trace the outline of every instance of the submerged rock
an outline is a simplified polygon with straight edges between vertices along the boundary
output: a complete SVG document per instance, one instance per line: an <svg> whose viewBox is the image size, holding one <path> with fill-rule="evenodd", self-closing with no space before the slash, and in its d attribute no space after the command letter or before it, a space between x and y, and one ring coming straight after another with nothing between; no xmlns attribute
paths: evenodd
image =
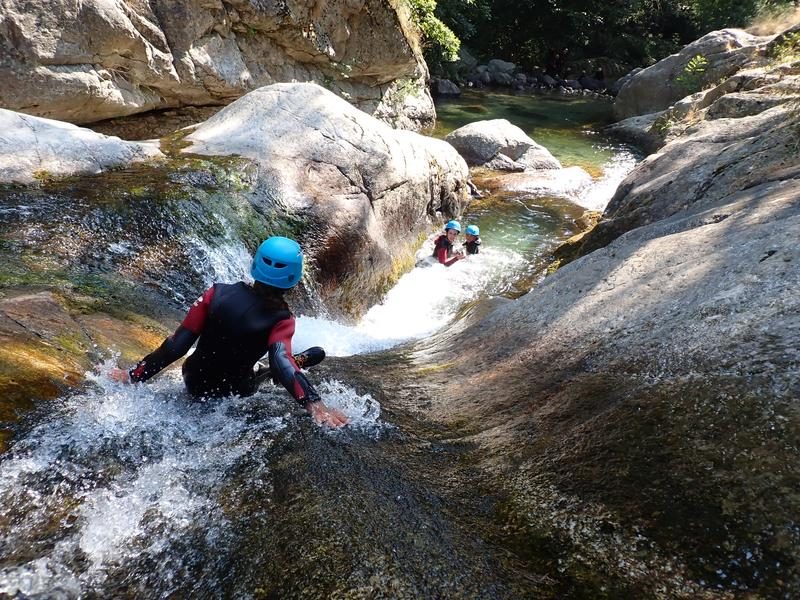
<svg viewBox="0 0 800 600"><path fill-rule="evenodd" d="M580 167L574 166L569 168L531 171L476 177L480 185L494 191L502 191L552 197L559 197L577 201L582 193L593 181L591 175Z"/></svg>
<svg viewBox="0 0 800 600"><path fill-rule="evenodd" d="M31 116L0 109L0 183L29 183L43 178L97 173L114 168L123 167L135 162L163 157L157 143L145 143L127 142L115 137L110 137L66 123Z"/></svg>
<svg viewBox="0 0 800 600"><path fill-rule="evenodd" d="M469 199L467 166L455 150L445 142L406 131L398 131L360 111L327 90L312 84L277 84L249 93L204 123L185 139L192 144L184 151L204 155L236 155L256 162L259 168L259 181L276 203L307 222L300 241L308 251L320 297L330 307L355 317L375 302L400 273L405 262L411 263L420 237L425 235L438 212L448 217L458 215Z"/></svg>
<svg viewBox="0 0 800 600"><path fill-rule="evenodd" d="M532 170L559 169L561 165L546 148L538 144L521 129L503 118L474 122L459 128L447 135L445 140L461 154L470 166L481 166L494 160L500 155L504 157L494 163L496 167L515 164L509 170L518 170L519 166ZM511 163L504 159L510 159Z"/></svg>

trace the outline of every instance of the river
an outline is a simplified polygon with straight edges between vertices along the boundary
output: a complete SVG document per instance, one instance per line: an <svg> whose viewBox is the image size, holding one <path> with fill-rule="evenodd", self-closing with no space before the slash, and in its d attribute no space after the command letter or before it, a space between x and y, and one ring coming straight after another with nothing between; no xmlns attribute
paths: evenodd
<svg viewBox="0 0 800 600"><path fill-rule="evenodd" d="M443 476L455 463L466 474L470 465L462 460L469 445L418 424L326 371L321 381L312 375L326 401L350 414L354 424L340 432L315 429L280 389L269 386L251 398L202 403L189 403L176 370L166 372L151 384L133 387L113 384L104 376L114 361L107 361L84 391L40 405L19 424L9 450L0 459L0 597L27 598L130 597L163 598L206 597L265 598L294 597L531 597L540 583L494 539L487 521L492 497L481 498L479 479L469 493L463 486L469 478ZM476 93L439 106L440 124L435 136L476 118L507 117L523 128L567 166L579 165L594 175L594 183L573 199L529 195L491 195L471 205L461 222L480 225L484 243L481 253L450 268L425 264L432 238L419 251L420 266L411 271L354 327L318 315L300 315L294 349L322 344L331 356L356 356L420 339L453 324L462 310L496 296L517 297L543 277L549 251L576 231L575 220L586 207L600 209L637 159L634 152L602 137L597 128L610 118L610 104L589 100ZM245 276L248 258L234 245L221 249L204 249L212 259L208 278Z"/></svg>

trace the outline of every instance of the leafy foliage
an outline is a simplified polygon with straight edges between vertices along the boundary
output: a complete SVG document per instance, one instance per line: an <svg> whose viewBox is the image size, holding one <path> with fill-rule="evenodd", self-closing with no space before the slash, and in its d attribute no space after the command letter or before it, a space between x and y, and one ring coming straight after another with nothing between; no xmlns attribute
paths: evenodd
<svg viewBox="0 0 800 600"><path fill-rule="evenodd" d="M779 61L785 61L800 57L800 31L796 31L785 35L781 41L772 48L771 53L773 57Z"/></svg>
<svg viewBox="0 0 800 600"><path fill-rule="evenodd" d="M529 69L539 67L553 74L564 75L574 62L603 57L632 66L651 64L710 31L724 27L740 27L746 25L755 15L793 5L795 0L437 0L410 0L419 15L418 19L428 42L425 56L434 55L429 63L434 71L441 68L442 62L454 58L457 46L445 31L464 42L482 58L504 58ZM433 19L442 23L442 29L434 25ZM439 59L430 51L438 49Z"/></svg>
<svg viewBox="0 0 800 600"><path fill-rule="evenodd" d="M701 89L709 63L706 57L698 54L691 59L684 68L682 72L676 79L677 83L683 87L689 93L693 93Z"/></svg>
<svg viewBox="0 0 800 600"><path fill-rule="evenodd" d="M458 52L460 48L460 40L452 30L435 15L437 5L436 0L409 0L413 16L423 35L423 43L425 47L426 58L431 66L436 66L444 62L452 62L458 59Z"/></svg>

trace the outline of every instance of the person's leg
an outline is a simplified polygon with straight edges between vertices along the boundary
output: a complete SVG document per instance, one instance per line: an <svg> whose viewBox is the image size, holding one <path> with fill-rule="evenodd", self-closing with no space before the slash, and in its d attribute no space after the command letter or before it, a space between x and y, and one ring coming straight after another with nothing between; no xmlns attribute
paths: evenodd
<svg viewBox="0 0 800 600"><path fill-rule="evenodd" d="M292 356L300 369L306 369L321 363L324 359L326 355L323 347L311 347L299 353ZM256 387L268 379L272 377L272 375L268 365L259 361L256 364L256 370L254 375Z"/></svg>
<svg viewBox="0 0 800 600"><path fill-rule="evenodd" d="M326 355L324 349L321 347L310 347L302 352L293 356L294 360L300 368L306 369L316 365L322 362Z"/></svg>

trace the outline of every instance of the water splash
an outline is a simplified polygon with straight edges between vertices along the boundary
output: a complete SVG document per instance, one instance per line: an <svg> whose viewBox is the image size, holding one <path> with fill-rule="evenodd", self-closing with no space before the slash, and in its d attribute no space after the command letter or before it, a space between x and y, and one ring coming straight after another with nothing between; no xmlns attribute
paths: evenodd
<svg viewBox="0 0 800 600"><path fill-rule="evenodd" d="M185 394L179 373L170 369L146 385L121 385L106 377L115 360L110 360L88 378L95 386L81 394L58 401L48 408L48 417L17 441L0 465L0 521L5 527L0 546L4 559L0 574L0 596L62 595L79 598L89 590L98 592L118 570L128 573L154 561L159 563L158 585L170 578L176 585L185 585L188 569L176 547L190 545L208 560L230 554L230 524L226 517L231 501L222 492L235 472L247 472L248 487L268 485L269 461L267 451L278 435L300 416L284 389L268 385L254 396L195 403ZM380 420L380 403L336 380L323 382L319 387L326 402L348 414L353 423L344 434L377 437L389 426ZM207 564L203 570L202 589L215 590L223 575Z"/></svg>
<svg viewBox="0 0 800 600"><path fill-rule="evenodd" d="M418 266L402 277L380 304L373 306L356 326L349 326L330 320L304 316L298 318L293 347L299 349L314 345L322 345L330 356L346 356L390 348L405 341L422 338L447 325L463 305L482 296L500 293L506 289L525 265L526 261L519 253L506 249L490 248L448 267L428 259L434 250L432 237L417 254Z"/></svg>
<svg viewBox="0 0 800 600"><path fill-rule="evenodd" d="M633 169L639 160L636 154L632 150L625 148L616 148L612 158L603 165L603 173L599 180L586 188L574 199L578 205L590 210L603 212L622 181Z"/></svg>

